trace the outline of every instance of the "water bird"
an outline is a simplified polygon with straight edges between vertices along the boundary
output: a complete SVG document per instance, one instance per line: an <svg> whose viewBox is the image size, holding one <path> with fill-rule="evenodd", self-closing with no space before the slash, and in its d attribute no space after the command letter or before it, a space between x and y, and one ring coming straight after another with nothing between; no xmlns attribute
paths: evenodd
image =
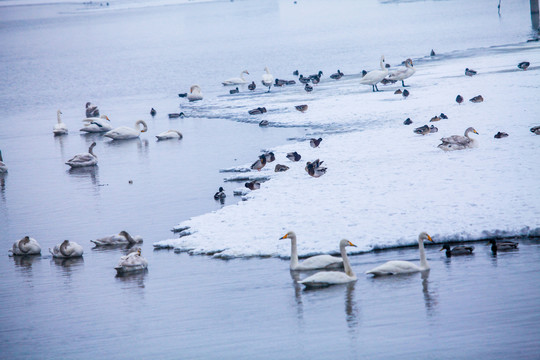
<svg viewBox="0 0 540 360"><path fill-rule="evenodd" d="M89 240L97 246L109 246L128 245L132 245L144 242L143 241L143 238L139 235L132 237L127 231L123 230L117 234L115 234L94 240Z"/></svg>
<svg viewBox="0 0 540 360"><path fill-rule="evenodd" d="M433 125L431 125L430 128L430 133L434 133L438 132L438 128Z"/></svg>
<svg viewBox="0 0 540 360"><path fill-rule="evenodd" d="M424 125L420 127L414 129L413 132L417 134L426 135L430 133L430 127L428 125Z"/></svg>
<svg viewBox="0 0 540 360"><path fill-rule="evenodd" d="M382 55L380 60L380 64L381 70L373 70L365 74L360 81L360 84L371 85L372 87L372 92L379 91L376 84L386 77L388 74L388 70L385 66L385 60L384 55Z"/></svg>
<svg viewBox="0 0 540 360"><path fill-rule="evenodd" d="M433 49L432 48L430 55L431 56L436 56L436 55Z"/></svg>
<svg viewBox="0 0 540 360"><path fill-rule="evenodd" d="M282 87L287 84L287 80L279 79L276 78L274 84L275 87Z"/></svg>
<svg viewBox="0 0 540 360"><path fill-rule="evenodd" d="M319 146L323 139L322 138L314 139L316 138L311 138L310 141L310 146L313 148L315 148Z"/></svg>
<svg viewBox="0 0 540 360"><path fill-rule="evenodd" d="M248 85L248 89L251 91L254 91L256 89L256 85L254 81L252 81L252 83Z"/></svg>
<svg viewBox="0 0 540 360"><path fill-rule="evenodd" d="M142 120L137 120L135 123L135 127L131 128L126 126L119 127L109 131L103 135L106 137L108 137L114 140L122 140L138 138L140 134L148 130L147 124ZM141 130L138 125L142 125L143 127Z"/></svg>
<svg viewBox="0 0 540 360"><path fill-rule="evenodd" d="M535 126L531 128L530 127L530 131L535 134L538 135L540 135L540 126ZM1 162L1 158L0 156L0 160Z"/></svg>
<svg viewBox="0 0 540 360"><path fill-rule="evenodd" d="M402 90L401 89L397 89L394 93L395 94L402 94Z"/></svg>
<svg viewBox="0 0 540 360"><path fill-rule="evenodd" d="M418 238L418 242L420 257L420 266L408 261L403 261L399 260L389 261L382 265L376 267L366 272L366 274L372 274L376 276L401 274L412 273L431 269L427 261L424 248L424 241L428 241L433 242L432 238L426 232L421 232Z"/></svg>
<svg viewBox="0 0 540 360"><path fill-rule="evenodd" d="M230 78L222 82L222 83L224 86L239 85L244 84L247 82L244 77L243 74L245 74L249 75L249 73L247 70L243 70L240 74L240 76L235 78Z"/></svg>
<svg viewBox="0 0 540 360"><path fill-rule="evenodd" d="M408 90L406 89L404 89L402 93L402 96L406 99L410 94Z"/></svg>
<svg viewBox="0 0 540 360"><path fill-rule="evenodd" d="M366 70L362 70L361 75L362 77L366 77L365 76L368 72Z"/></svg>
<svg viewBox="0 0 540 360"><path fill-rule="evenodd" d="M192 85L190 89L190 93L187 95L187 99L191 102L195 101L199 101L203 99L203 95L201 89L199 85Z"/></svg>
<svg viewBox="0 0 540 360"><path fill-rule="evenodd" d="M303 77L303 75L300 75L299 80L300 82L304 84L308 84L309 83L311 79L309 78Z"/></svg>
<svg viewBox="0 0 540 360"><path fill-rule="evenodd" d="M477 71L467 68L465 70L465 75L472 77L473 76L477 74Z"/></svg>
<svg viewBox="0 0 540 360"><path fill-rule="evenodd" d="M57 244L52 250L49 247L49 251L54 258L68 258L81 257L83 254L83 250L82 246L75 242L72 242L68 240L64 240L61 244Z"/></svg>
<svg viewBox="0 0 540 360"><path fill-rule="evenodd" d="M478 95L474 97L469 100L470 101L474 103L479 103L484 101L483 97L480 95Z"/></svg>
<svg viewBox="0 0 540 360"><path fill-rule="evenodd" d="M170 118L180 118L178 117L182 118L185 117L185 114L182 112L178 113L169 113L168 116Z"/></svg>
<svg viewBox="0 0 540 360"><path fill-rule="evenodd" d="M438 116L442 119L448 119L448 116L443 113L442 113Z"/></svg>
<svg viewBox="0 0 540 360"><path fill-rule="evenodd" d="M179 93L178 96L182 98L186 98L188 95L188 93Z"/></svg>
<svg viewBox="0 0 540 360"><path fill-rule="evenodd" d="M325 174L327 170L327 168L321 166L323 162L318 159L314 160L316 161L311 162L307 162L306 165L305 169L308 174L313 177L317 178Z"/></svg>
<svg viewBox="0 0 540 360"><path fill-rule="evenodd" d="M251 115L253 115L260 114L268 112L267 111L265 107L258 107L258 108L250 110L247 112Z"/></svg>
<svg viewBox="0 0 540 360"><path fill-rule="evenodd" d="M239 93L239 90L237 86L235 89L229 90L229 92L231 95L234 94Z"/></svg>
<svg viewBox="0 0 540 360"><path fill-rule="evenodd" d="M409 118L408 118L402 123L405 125L409 125L413 123L413 121Z"/></svg>
<svg viewBox="0 0 540 360"><path fill-rule="evenodd" d="M290 239L291 245L290 270L297 271L305 271L321 269L331 269L343 267L343 260L342 258L329 255L318 255L307 258L300 263L299 262L297 248L297 239L296 235L294 231L290 231L280 238L280 240L286 239Z"/></svg>
<svg viewBox="0 0 540 360"><path fill-rule="evenodd" d="M252 170L256 170L260 171L266 164L266 157L263 153L263 155L260 155L258 160L253 163L250 167Z"/></svg>
<svg viewBox="0 0 540 360"><path fill-rule="evenodd" d="M324 72L320 71L316 74L309 75L309 78L310 80L315 78L319 78L324 74L322 73Z"/></svg>
<svg viewBox="0 0 540 360"><path fill-rule="evenodd" d="M226 195L224 191L223 187L219 187L218 192L217 191L214 195L214 199L216 200L223 199L227 196Z"/></svg>
<svg viewBox="0 0 540 360"><path fill-rule="evenodd" d="M85 106L85 111L87 119L88 118L95 117L99 117L100 115L98 107L90 102L87 102Z"/></svg>
<svg viewBox="0 0 540 360"><path fill-rule="evenodd" d="M523 70L528 70L526 69L530 66L530 62L524 61L526 62L521 62L517 65L518 67L519 68Z"/></svg>
<svg viewBox="0 0 540 360"><path fill-rule="evenodd" d="M255 180L253 180L253 181L245 183L245 187L251 190L255 190L260 189L261 184L260 183L259 181Z"/></svg>
<svg viewBox="0 0 540 360"><path fill-rule="evenodd" d="M298 76L299 75L299 71L298 70L294 70L296 71L293 71L293 75Z"/></svg>
<svg viewBox="0 0 540 360"><path fill-rule="evenodd" d="M299 105L295 106L296 110L301 111L299 112L304 112L308 109L308 105L306 104L302 105Z"/></svg>
<svg viewBox="0 0 540 360"><path fill-rule="evenodd" d="M267 120L261 120L259 123L260 128L261 127L270 125L269 124L269 121Z"/></svg>
<svg viewBox="0 0 540 360"><path fill-rule="evenodd" d="M272 85L274 82L274 77L270 72L267 66L264 69L265 73L262 76L262 78L261 82L263 85L264 86L268 87L268 92L270 92L270 89Z"/></svg>
<svg viewBox="0 0 540 360"><path fill-rule="evenodd" d="M451 258L449 257L456 256L465 255L469 255L473 254L474 248L474 246L455 246L455 247L451 249L449 244L444 244L442 248L440 251L446 250L446 257Z"/></svg>
<svg viewBox="0 0 540 360"><path fill-rule="evenodd" d="M501 131L497 132L494 136L494 138L498 138L496 139L507 137L509 136L508 133L504 132L499 132Z"/></svg>
<svg viewBox="0 0 540 360"><path fill-rule="evenodd" d="M441 117L437 116L435 116L431 118L430 121L431 122L440 121L441 119Z"/></svg>
<svg viewBox="0 0 540 360"><path fill-rule="evenodd" d="M141 256L141 249L137 248L136 250L126 255L121 257L118 264L115 268L117 275L120 275L142 271L147 269L148 263L146 259Z"/></svg>
<svg viewBox="0 0 540 360"><path fill-rule="evenodd" d="M264 154L266 161L266 163L269 163L275 161L275 154L272 152L267 152Z"/></svg>
<svg viewBox="0 0 540 360"><path fill-rule="evenodd" d="M183 136L179 131L171 129L160 133L161 134L156 135L157 140L176 139L180 140L181 138L182 140Z"/></svg>
<svg viewBox="0 0 540 360"><path fill-rule="evenodd" d="M98 161L97 156L93 153L93 149L96 145L96 142L93 142L90 146L88 150L88 153L81 153L76 155L65 163L73 168L81 167L94 166L96 165Z"/></svg>
<svg viewBox="0 0 540 360"><path fill-rule="evenodd" d="M313 87L311 85L307 84L305 84L305 86L304 90L309 93L312 91L313 91Z"/></svg>
<svg viewBox="0 0 540 360"><path fill-rule="evenodd" d="M397 80L391 80L387 78L383 78L381 81L381 84L385 85L389 84L393 84L397 82Z"/></svg>
<svg viewBox="0 0 540 360"><path fill-rule="evenodd" d="M457 103L460 104L462 103L464 99L463 98L461 95L457 95L456 100Z"/></svg>
<svg viewBox="0 0 540 360"><path fill-rule="evenodd" d="M330 74L330 78L337 80L342 78L341 77L344 75L338 68L337 73L335 73L331 75Z"/></svg>
<svg viewBox="0 0 540 360"><path fill-rule="evenodd" d="M4 162L2 156L1 149L0 151L0 173L7 173L8 171L7 165Z"/></svg>
<svg viewBox="0 0 540 360"><path fill-rule="evenodd" d="M326 271L318 272L298 282L309 288L318 287L325 287L333 285L350 283L357 280L357 275L352 271L345 247L350 246L355 247L357 246L345 239L340 241L339 246L345 272L333 271Z"/></svg>
<svg viewBox="0 0 540 360"><path fill-rule="evenodd" d="M294 80L287 80L286 83L286 85L295 85L296 83L296 81Z"/></svg>
<svg viewBox="0 0 540 360"><path fill-rule="evenodd" d="M68 130L66 124L62 122L61 118L61 114L62 114L61 110L57 110L57 125L56 123L53 129L53 132L55 136L67 134L68 132Z"/></svg>
<svg viewBox="0 0 540 360"><path fill-rule="evenodd" d="M41 253L41 248L39 244L36 239L26 236L21 239L14 242L11 249L8 251L13 255L37 255Z"/></svg>
<svg viewBox="0 0 540 360"><path fill-rule="evenodd" d="M311 79L311 82L314 84L318 84L320 82L320 78L319 77L315 77Z"/></svg>
<svg viewBox="0 0 540 360"><path fill-rule="evenodd" d="M150 113L150 114L153 118L157 113L157 111L153 108L151 108Z"/></svg>
<svg viewBox="0 0 540 360"><path fill-rule="evenodd" d="M493 254L495 254L499 251L509 251L518 249L518 244L517 242L507 241L501 241L497 243L496 240L492 239L488 241L488 245L491 244L491 250Z"/></svg>
<svg viewBox="0 0 540 360"><path fill-rule="evenodd" d="M389 72L388 79L391 80L402 81L402 86L405 87L404 80L409 78L416 73L416 69L414 69L412 59L408 58L410 59L405 60L405 68L398 69L390 73Z"/></svg>
<svg viewBox="0 0 540 360"><path fill-rule="evenodd" d="M472 127L470 127L465 130L464 136L455 135L448 137L441 138L441 144L438 145L438 147L445 151L462 150L462 149L471 148L476 146L476 141L468 136L470 132L477 134L479 133Z"/></svg>
<svg viewBox="0 0 540 360"><path fill-rule="evenodd" d="M275 172L284 172L288 170L289 168L288 166L280 164L276 164L275 168L274 169Z"/></svg>
<svg viewBox="0 0 540 360"><path fill-rule="evenodd" d="M91 133L98 133L110 131L112 127L110 120L106 115L102 115L99 117L92 117L83 119L82 121L84 125L80 130L81 131Z"/></svg>
<svg viewBox="0 0 540 360"><path fill-rule="evenodd" d="M295 151L293 152L291 152L287 153L286 158L287 158L292 161L296 162L300 160L302 156Z"/></svg>

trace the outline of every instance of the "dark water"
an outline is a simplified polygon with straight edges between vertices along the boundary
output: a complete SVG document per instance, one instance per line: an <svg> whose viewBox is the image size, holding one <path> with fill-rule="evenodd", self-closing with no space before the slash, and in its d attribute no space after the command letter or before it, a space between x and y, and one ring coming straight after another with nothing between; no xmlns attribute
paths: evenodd
<svg viewBox="0 0 540 360"><path fill-rule="evenodd" d="M231 191L242 184L225 183L219 169L253 162L259 152L314 131L308 128L262 128L233 117L220 118L221 110L243 101L241 97L231 103L218 82L248 68L257 83L265 64L273 67L275 74L289 74L295 68L317 71L337 68L356 73L391 47L396 57L420 56L433 48L451 51L523 41L531 34L526 0L504 8L502 19L488 14L489 2L478 2L463 11L466 2L339 2L316 1L293 8L290 2L237 1L87 13L79 4L0 8L0 73L4 80L0 88L0 147L10 172L0 177L0 243L6 255L0 259L0 357L8 359L181 358L380 358L393 357L437 359L474 358L538 358L540 326L539 242L521 240L519 251L491 256L488 246L478 243L474 257L446 259L436 246L427 249L431 273L379 279L365 278L362 272L389 259L417 260L416 249L402 249L351 257L352 267L359 277L357 284L304 292L293 280L300 274L289 274L287 261L276 259L238 259L225 261L164 251L152 251L152 242L175 236L168 230L181 221L223 206L211 197L220 185L229 193L224 205L236 203ZM124 230L144 236L143 253L150 263L147 273L116 278L114 268L124 249L92 250L89 240ZM131 125L141 117L151 129L138 140L116 143L100 136L79 134L85 101L94 101L116 126ZM65 239L79 242L85 249L83 260L54 261L46 250ZM12 258L6 256L12 242L28 234L42 244L42 257ZM93 140L100 164L95 169L70 171L64 162L77 153L85 151ZM206 99L200 104L188 104L175 96L194 83L201 84ZM51 133L59 107L70 132L66 137L54 138ZM184 140L156 142L153 135L170 128L182 131ZM170 121L166 114L180 109L190 116ZM456 22L443 22L435 15L448 11ZM416 39L401 30L406 18ZM388 24L373 36L372 28L379 23ZM151 106L159 110L155 119L149 116ZM393 45L381 45L386 38L394 39ZM482 26L482 37L473 35Z"/></svg>

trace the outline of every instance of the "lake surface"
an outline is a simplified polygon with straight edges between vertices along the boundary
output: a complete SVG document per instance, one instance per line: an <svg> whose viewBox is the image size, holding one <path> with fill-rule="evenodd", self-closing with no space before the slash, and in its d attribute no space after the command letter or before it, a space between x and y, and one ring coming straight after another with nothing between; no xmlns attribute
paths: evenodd
<svg viewBox="0 0 540 360"><path fill-rule="evenodd" d="M169 230L180 221L223 207L211 197L220 185L228 194L224 206L238 202L231 191L243 184L225 183L219 170L253 162L260 151L316 132L341 130L301 127L258 127L258 117L230 115L232 108L273 99L280 93L259 90L250 96L232 98L219 82L248 69L257 85L266 64L277 77L292 78L292 70L354 73L377 67L381 52L400 58L426 56L432 48L441 53L521 42L532 36L527 0L502 6L502 17L497 17L496 6L488 1L408 2L334 2L236 1L157 6L139 1L131 10L124 1L105 9L69 4L0 7L0 75L0 104L5 113L0 121L0 147L10 173L0 176L0 243L7 255L0 258L0 352L3 358L77 359L104 358L235 358L380 358L400 355L406 358L539 358L540 243L521 239L519 251L492 256L487 245L477 243L474 257L445 259L438 246L427 247L431 273L384 279L364 278L362 272L389 259L417 260L417 249L408 248L351 257L352 267L360 277L356 284L305 292L293 280L302 275L289 273L287 260L251 258L225 261L165 251L152 251L152 242L174 236ZM125 230L144 238L143 253L150 263L147 273L117 278L113 269L124 249L92 250L90 240ZM116 126L132 126L136 119L145 119L150 129L140 140L113 142L101 136L78 134L87 100L97 104ZM99 164L95 169L72 171L63 163L95 140ZM47 250L66 238L79 243L86 249L82 260L54 261ZM9 258L7 252L13 242L29 234L42 245L42 257ZM176 95L200 83L206 100L191 105ZM51 136L58 108L71 133L63 138ZM184 139L158 142L153 135L170 128L182 131ZM185 111L187 118L169 120L166 113ZM154 119L148 114L152 106L159 112Z"/></svg>

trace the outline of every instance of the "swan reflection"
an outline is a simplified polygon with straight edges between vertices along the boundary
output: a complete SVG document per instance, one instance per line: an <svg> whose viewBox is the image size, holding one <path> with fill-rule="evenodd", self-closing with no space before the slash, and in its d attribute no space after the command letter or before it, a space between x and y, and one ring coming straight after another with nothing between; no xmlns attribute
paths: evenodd
<svg viewBox="0 0 540 360"><path fill-rule="evenodd" d="M116 281L118 281L124 284L129 285L128 288L134 288L132 287L143 289L145 288L145 284L144 282L146 277L148 273L148 269L144 269L144 270L134 273L127 273L120 275L118 273L115 277Z"/></svg>
<svg viewBox="0 0 540 360"><path fill-rule="evenodd" d="M97 166L89 166L91 167L70 168L67 172L69 175L75 178L84 179L90 178L91 181L93 185L98 186L99 186L99 167Z"/></svg>
<svg viewBox="0 0 540 360"><path fill-rule="evenodd" d="M430 271L426 270L421 272L422 285L422 289L426 311L428 316L432 316L435 315L436 310L438 303L438 297L435 291L429 289L429 277Z"/></svg>

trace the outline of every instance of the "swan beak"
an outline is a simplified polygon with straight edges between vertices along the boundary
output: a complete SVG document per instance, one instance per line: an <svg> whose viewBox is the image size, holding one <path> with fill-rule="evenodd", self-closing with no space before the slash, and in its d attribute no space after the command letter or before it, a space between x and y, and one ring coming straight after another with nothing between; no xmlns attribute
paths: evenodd
<svg viewBox="0 0 540 360"><path fill-rule="evenodd" d="M475 134L480 134L475 130L473 130Z"/></svg>
<svg viewBox="0 0 540 360"><path fill-rule="evenodd" d="M348 245L350 246L357 247L357 246L349 241Z"/></svg>
<svg viewBox="0 0 540 360"><path fill-rule="evenodd" d="M430 235L427 235L427 239L428 241L433 242L433 241Z"/></svg>
<svg viewBox="0 0 540 360"><path fill-rule="evenodd" d="M445 249L443 248L442 248L438 251L443 251Z"/></svg>
<svg viewBox="0 0 540 360"><path fill-rule="evenodd" d="M142 132L140 133L148 131L144 129L140 131Z"/></svg>
<svg viewBox="0 0 540 360"><path fill-rule="evenodd" d="M288 238L288 234L285 234L284 236L279 239L280 240Z"/></svg>

